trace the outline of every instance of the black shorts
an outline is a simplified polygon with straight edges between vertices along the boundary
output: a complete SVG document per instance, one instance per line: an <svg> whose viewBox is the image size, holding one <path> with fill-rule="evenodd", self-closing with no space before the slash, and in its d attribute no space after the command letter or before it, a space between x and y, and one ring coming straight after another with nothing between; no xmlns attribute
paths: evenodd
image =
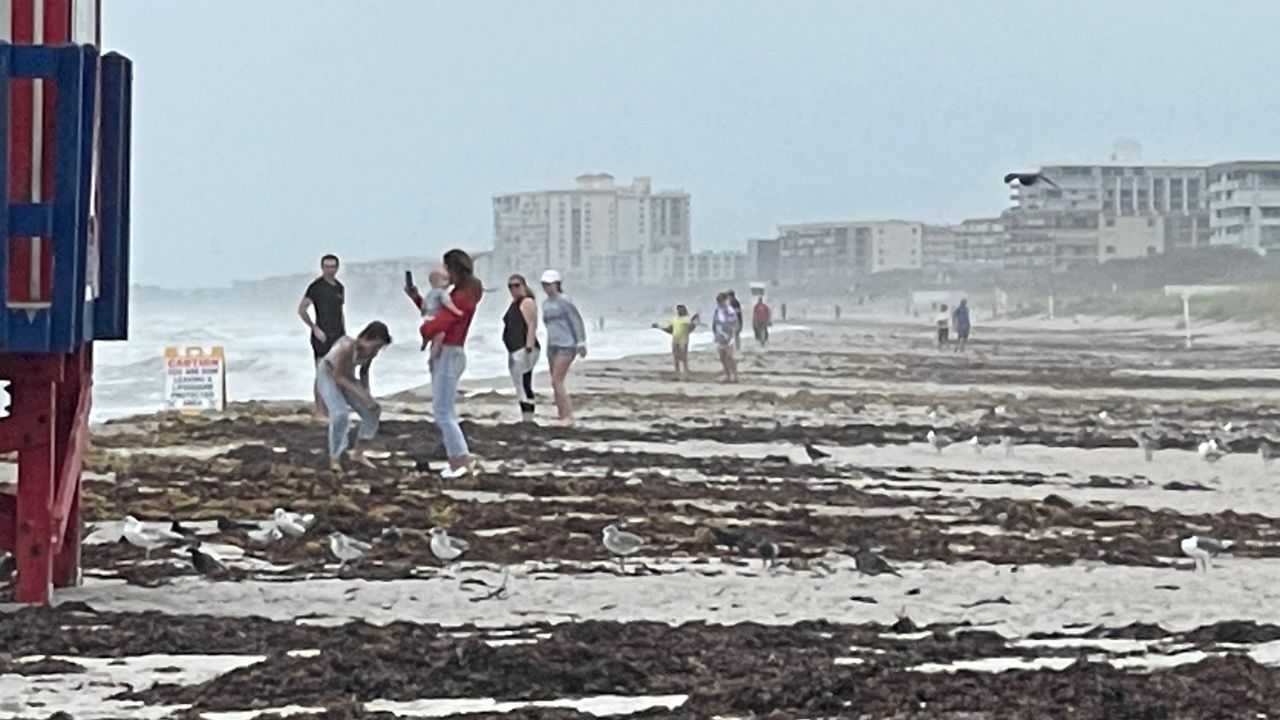
<svg viewBox="0 0 1280 720"><path fill-rule="evenodd" d="M969 337L969 332L970 332L968 328L964 328L956 330L956 340L967 340Z"/></svg>
<svg viewBox="0 0 1280 720"><path fill-rule="evenodd" d="M937 338L940 343L944 343L948 341L949 333L949 328L938 328L937 333Z"/></svg>

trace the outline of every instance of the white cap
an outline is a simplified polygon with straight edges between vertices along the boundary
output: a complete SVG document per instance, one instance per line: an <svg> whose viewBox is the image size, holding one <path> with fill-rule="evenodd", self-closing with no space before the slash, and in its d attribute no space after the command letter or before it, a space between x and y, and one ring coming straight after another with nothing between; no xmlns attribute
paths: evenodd
<svg viewBox="0 0 1280 720"><path fill-rule="evenodd" d="M552 284L561 282L562 280L560 273L553 269L547 269L542 275L540 281L543 284Z"/></svg>

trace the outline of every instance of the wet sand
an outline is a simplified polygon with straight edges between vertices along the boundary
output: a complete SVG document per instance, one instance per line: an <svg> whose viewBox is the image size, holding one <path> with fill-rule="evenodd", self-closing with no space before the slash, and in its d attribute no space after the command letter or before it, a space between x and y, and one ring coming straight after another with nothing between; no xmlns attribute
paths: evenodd
<svg viewBox="0 0 1280 720"><path fill-rule="evenodd" d="M375 446L379 468L334 476L320 451L324 431L299 406L247 404L223 418L145 417L108 425L95 433L84 507L94 526L83 587L59 593L60 607L0 615L0 697L0 719L69 712L76 717L246 717L283 709L319 717L708 717L1133 718L1268 717L1280 703L1280 468L1268 468L1255 452L1264 438L1280 445L1280 376L1270 370L1280 337L1209 327L1191 351L1176 332L1147 324L1098 323L979 327L968 355L937 352L925 328L879 322L820 325L775 335L775 346L743 352L741 385L717 383L713 357L696 355L692 381L676 382L663 355L580 365L572 378L581 421L574 429L518 425L510 390L471 387L460 404L481 474L446 484L437 478L444 451L413 393L384 402L388 419ZM177 517L229 566L212 577L199 576L178 551L143 552L115 540L124 513L160 523ZM253 547L235 521L266 520L278 505L316 513L318 523L306 536ZM356 563L340 568L326 548L330 530L372 540L391 526L402 531ZM1193 532L1236 540L1208 573L1193 572L1177 541ZM650 542L621 569L599 544L601 527L618 522ZM430 554L425 531L436 524L472 543L466 557L447 569ZM869 545L901 574L863 575L853 559L858 545ZM1233 452L1212 465L1195 453L1199 442L1216 434ZM91 676L102 696L75 706L65 688ZM1145 461L1133 435L1144 430L1158 436L1153 461ZM940 452L925 441L930 430L956 441ZM758 555L762 539L780 548L772 566Z"/></svg>

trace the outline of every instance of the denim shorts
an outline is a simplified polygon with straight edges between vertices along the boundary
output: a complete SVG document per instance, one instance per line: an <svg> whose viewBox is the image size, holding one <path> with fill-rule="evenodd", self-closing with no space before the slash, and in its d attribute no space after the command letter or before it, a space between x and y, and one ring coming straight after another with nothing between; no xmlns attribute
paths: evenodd
<svg viewBox="0 0 1280 720"><path fill-rule="evenodd" d="M549 346L547 350L547 358L562 357L569 357L576 356L579 350L575 347L565 347Z"/></svg>

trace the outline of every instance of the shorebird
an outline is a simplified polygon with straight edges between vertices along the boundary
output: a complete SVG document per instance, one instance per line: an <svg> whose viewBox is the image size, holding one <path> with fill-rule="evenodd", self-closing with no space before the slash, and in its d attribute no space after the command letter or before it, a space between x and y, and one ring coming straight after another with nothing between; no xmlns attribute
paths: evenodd
<svg viewBox="0 0 1280 720"><path fill-rule="evenodd" d="M1146 462L1152 462L1154 454L1154 442L1152 438L1143 433L1138 433L1133 436L1138 448L1142 451Z"/></svg>
<svg viewBox="0 0 1280 720"><path fill-rule="evenodd" d="M123 538L130 544L145 550L145 557L149 560L150 552L154 549L172 543L186 542L187 538L167 528L146 527L134 517L130 515L124 518Z"/></svg>
<svg viewBox="0 0 1280 720"><path fill-rule="evenodd" d="M983 450L983 447L980 440L978 435L974 435L968 442L967 444L971 446L974 450L976 454L982 454Z"/></svg>
<svg viewBox="0 0 1280 720"><path fill-rule="evenodd" d="M763 567L772 568L776 563L780 552L779 547L775 542L767 538L762 538L756 546L756 551L761 557Z"/></svg>
<svg viewBox="0 0 1280 720"><path fill-rule="evenodd" d="M1275 447L1268 441L1264 439L1259 443L1258 450L1258 454L1264 464L1264 468L1269 467L1275 459L1279 456Z"/></svg>
<svg viewBox="0 0 1280 720"><path fill-rule="evenodd" d="M1004 183L1007 185L1017 185L1025 187L1031 187L1040 182L1042 182L1056 189L1061 189L1053 180L1040 173L1023 173L1011 172L1004 175Z"/></svg>
<svg viewBox="0 0 1280 720"><path fill-rule="evenodd" d="M274 521L267 523L255 530L248 530L246 534L251 543L259 545L267 545L273 542L280 540L283 536L279 527Z"/></svg>
<svg viewBox="0 0 1280 720"><path fill-rule="evenodd" d="M604 527L602 534L602 541L606 549L619 560L620 568L625 570L625 557L634 554L647 544L647 539L632 533L620 530L613 524Z"/></svg>
<svg viewBox="0 0 1280 720"><path fill-rule="evenodd" d="M330 542L329 546L332 554L340 561L340 565L343 566L362 557L365 552L369 551L372 547L369 543L352 538L340 532L335 531L330 534Z"/></svg>
<svg viewBox="0 0 1280 720"><path fill-rule="evenodd" d="M1096 414L1096 418L1100 424L1105 425L1109 425L1113 424L1113 421L1109 414L1107 410L1102 410Z"/></svg>
<svg viewBox="0 0 1280 720"><path fill-rule="evenodd" d="M306 533L314 523L316 515L309 513L304 514L287 511L282 508L276 508L273 517L275 525L284 535L291 537L300 537Z"/></svg>
<svg viewBox="0 0 1280 720"><path fill-rule="evenodd" d="M812 444L806 443L804 446L804 450L811 461L815 462L832 457L829 453L823 451Z"/></svg>
<svg viewBox="0 0 1280 720"><path fill-rule="evenodd" d="M430 543L430 548L434 556L446 563L450 563L466 552L470 544L461 539L450 537L445 529L438 527L433 527L430 531L431 538Z"/></svg>
<svg viewBox="0 0 1280 720"><path fill-rule="evenodd" d="M901 577L899 573L882 557L874 553L870 548L863 546L858 549L854 559L857 570L864 575L873 576L884 574L890 574Z"/></svg>
<svg viewBox="0 0 1280 720"><path fill-rule="evenodd" d="M188 546L188 551L191 557L192 565L197 572L202 575L211 575L218 571L225 569L222 563L212 555L201 550L199 544Z"/></svg>
<svg viewBox="0 0 1280 720"><path fill-rule="evenodd" d="M1212 464L1216 462L1226 455L1215 439L1210 439L1199 443L1197 451L1201 458L1207 463Z"/></svg>
<svg viewBox="0 0 1280 720"><path fill-rule="evenodd" d="M1014 437L1007 435L1002 435L1000 438L1000 445L1005 451L1006 457L1011 456L1018 441Z"/></svg>
<svg viewBox="0 0 1280 720"><path fill-rule="evenodd" d="M939 453L953 442L947 436L937 434L934 430L930 430L926 437L929 444Z"/></svg>
<svg viewBox="0 0 1280 720"><path fill-rule="evenodd" d="M1194 535L1182 540L1180 544L1183 553L1195 560L1195 567L1202 567L1207 572L1212 558L1221 553L1226 551L1232 547L1234 542L1225 540L1221 541L1206 537Z"/></svg>

